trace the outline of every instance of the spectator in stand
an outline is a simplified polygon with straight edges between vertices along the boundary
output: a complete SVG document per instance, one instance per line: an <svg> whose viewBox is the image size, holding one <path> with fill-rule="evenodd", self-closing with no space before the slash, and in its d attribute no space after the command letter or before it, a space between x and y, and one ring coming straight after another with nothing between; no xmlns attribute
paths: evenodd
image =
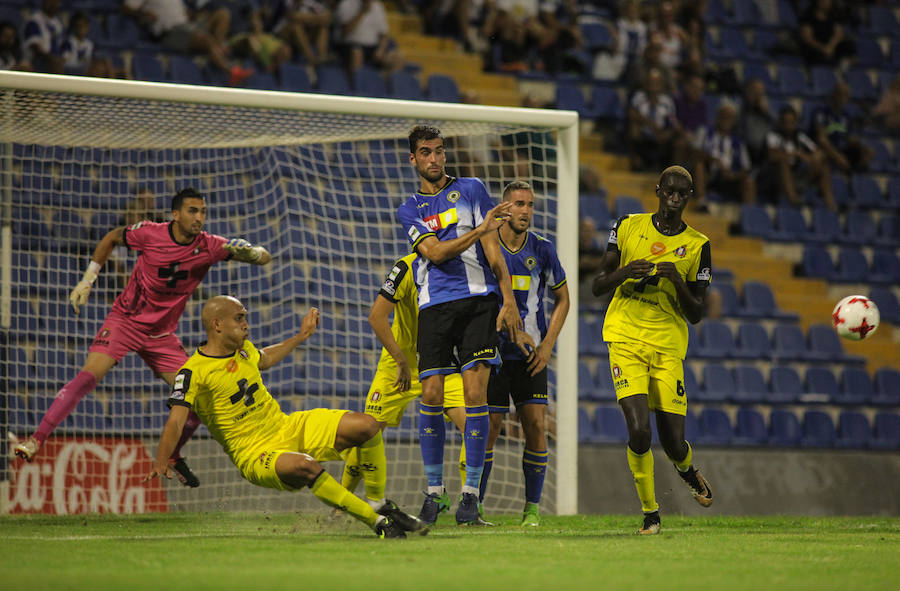
<svg viewBox="0 0 900 591"><path fill-rule="evenodd" d="M521 18L510 11L499 8L496 2L492 2L488 10L483 29L486 37L490 42L492 56L496 56L498 62L497 69L503 72L525 72L531 69L530 58L533 45L525 19Z"/></svg>
<svg viewBox="0 0 900 591"><path fill-rule="evenodd" d="M693 177L697 209L702 211L706 205L707 190L711 189L734 201L739 199L742 203L751 204L756 202L756 186L748 151L742 139L735 132L737 109L729 102L723 102L718 109L715 124L710 130L702 126L695 135Z"/></svg>
<svg viewBox="0 0 900 591"><path fill-rule="evenodd" d="M3 21L0 24L0 70L32 71L32 67L31 63L24 59L20 47L17 30L11 22Z"/></svg>
<svg viewBox="0 0 900 591"><path fill-rule="evenodd" d="M678 22L685 34L686 38L686 45L689 50L702 50L706 34L705 15L707 7L707 0L694 0L689 2L684 2L678 15Z"/></svg>
<svg viewBox="0 0 900 591"><path fill-rule="evenodd" d="M663 91L663 74L658 69L651 69L647 75L644 89L637 91L633 96L628 110L627 141L632 170L644 170L653 169L670 162L680 162L684 155L685 142L683 132L675 116L675 105L670 95Z"/></svg>
<svg viewBox="0 0 900 591"><path fill-rule="evenodd" d="M878 103L871 112L876 123L882 125L892 132L900 131L900 74L892 80L889 86L885 90Z"/></svg>
<svg viewBox="0 0 900 591"><path fill-rule="evenodd" d="M263 25L263 19L259 10L251 8L245 11L249 18L250 30L235 36L228 42L233 54L237 57L254 59L257 64L266 72L273 73L277 71L279 66L291 58L291 49L287 42L275 35L265 31Z"/></svg>
<svg viewBox="0 0 900 591"><path fill-rule="evenodd" d="M314 66L321 63L329 61L330 28L332 23L332 12L326 4L317 0L277 0L272 18L273 24L271 29L288 42L295 52L304 57L309 64Z"/></svg>
<svg viewBox="0 0 900 591"><path fill-rule="evenodd" d="M72 15L69 22L69 33L61 48L61 53L64 63L64 71L68 74L84 75L94 77L121 77L124 73L115 69L110 58L94 55L94 42L87 37L90 27L90 20L87 13L79 11Z"/></svg>
<svg viewBox="0 0 900 591"><path fill-rule="evenodd" d="M341 34L338 42L344 57L347 70L351 73L363 65L367 65L391 72L402 68L402 58L394 42L388 35L389 30L384 6L380 0L340 0L336 10L336 19L340 27Z"/></svg>
<svg viewBox="0 0 900 591"><path fill-rule="evenodd" d="M24 59L30 63L35 71L59 74L63 73L63 62L60 52L64 36L63 24L58 15L60 4L60 0L42 0L40 9L34 12L25 24L23 45L24 49Z"/></svg>
<svg viewBox="0 0 900 591"><path fill-rule="evenodd" d="M632 65L631 70L628 75L628 85L631 90L645 87L648 72L652 70L656 70L662 75L663 81L663 88L665 92L670 93L674 91L675 87L675 73L673 69L665 65L662 60L662 44L659 39L651 36L640 59L636 60Z"/></svg>
<svg viewBox="0 0 900 591"><path fill-rule="evenodd" d="M841 61L853 57L856 52L855 42L847 35L838 21L832 8L832 0L816 0L801 16L799 20L800 30L799 35L801 54L808 65L838 65Z"/></svg>
<svg viewBox="0 0 900 591"><path fill-rule="evenodd" d="M872 150L862 142L856 132L855 120L847 107L849 100L849 87L844 81L837 81L829 102L815 109L812 116L811 135L824 152L830 164L848 174L867 170L873 155Z"/></svg>
<svg viewBox="0 0 900 591"><path fill-rule="evenodd" d="M611 56L604 52L598 53L594 66L595 77L618 80L633 68L642 57L646 48L648 40L648 26L641 18L640 11L640 2L636 0L624 0L621 5L615 28L610 29L613 40Z"/></svg>
<svg viewBox="0 0 900 591"><path fill-rule="evenodd" d="M537 60L536 69L552 74L569 73L580 75L586 73L588 65L579 52L582 45L581 31L576 21L577 15L571 3L566 3L564 8L558 10L563 13L561 18L554 2L540 2L537 19L531 19L529 29L536 42Z"/></svg>
<svg viewBox="0 0 900 591"><path fill-rule="evenodd" d="M759 79L753 79L746 83L739 127L739 135L744 138L753 164L758 166L765 161L767 152L766 143L766 138L768 134L775 126L774 118L770 111L764 83Z"/></svg>
<svg viewBox="0 0 900 591"><path fill-rule="evenodd" d="M659 40L662 46L661 61L670 69L676 68L682 59L682 54L688 43L688 37L684 30L675 20L675 9L672 2L666 0L659 3L657 20L651 33L651 37Z"/></svg>
<svg viewBox="0 0 900 591"><path fill-rule="evenodd" d="M229 75L228 84L237 86L253 74L253 70L244 68L230 62L227 57L228 50L225 42L230 24L230 14L227 9L221 8L213 12L207 17L199 21L191 20L184 0L124 0L123 11L128 15L133 17L146 28L152 37L160 41L165 49L180 53L199 53L205 55L213 66Z"/></svg>
<svg viewBox="0 0 900 591"><path fill-rule="evenodd" d="M605 251L602 247L597 235L598 230L596 221L590 217L586 216L581 218L579 225L579 277L583 280L590 281L599 271L602 267L603 257Z"/></svg>
<svg viewBox="0 0 900 591"><path fill-rule="evenodd" d="M676 111L676 118L683 129L693 136L701 128L707 126L708 117L706 101L704 97L704 81L701 75L691 74L682 85L682 90L674 100Z"/></svg>
<svg viewBox="0 0 900 591"><path fill-rule="evenodd" d="M782 193L792 206L799 207L803 205L802 195L808 186L817 185L827 207L832 210L836 209L832 191L830 170L825 155L807 135L797 129L797 114L793 107L786 105L780 110L778 126L768 133L766 140L768 152L767 160L760 171L761 195L777 196Z"/></svg>

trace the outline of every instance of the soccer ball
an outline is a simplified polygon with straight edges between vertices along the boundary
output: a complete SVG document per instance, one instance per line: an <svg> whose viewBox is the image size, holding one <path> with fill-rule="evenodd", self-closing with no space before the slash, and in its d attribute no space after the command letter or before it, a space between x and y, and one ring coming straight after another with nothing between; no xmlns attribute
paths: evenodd
<svg viewBox="0 0 900 591"><path fill-rule="evenodd" d="M866 296L858 295L852 295L844 298L837 303L832 314L832 323L839 336L851 340L863 340L875 332L880 322L880 313L875 303Z"/></svg>

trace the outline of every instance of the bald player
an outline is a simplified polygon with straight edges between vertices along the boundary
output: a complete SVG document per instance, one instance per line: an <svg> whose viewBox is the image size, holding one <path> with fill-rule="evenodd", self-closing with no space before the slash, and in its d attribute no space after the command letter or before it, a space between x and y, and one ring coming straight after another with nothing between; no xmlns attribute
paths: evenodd
<svg viewBox="0 0 900 591"><path fill-rule="evenodd" d="M208 339L188 360L176 375L169 405L171 411L160 440L154 466L145 481L163 475L171 479L168 461L190 411L194 411L229 456L244 478L258 486L289 491L309 487L315 496L329 506L341 508L373 529L379 537L405 537L405 531L428 532L418 519L401 512L393 502L387 500L378 512L343 487L326 472L319 462L342 459L341 452L357 446L363 462L381 443L381 432L375 419L367 414L322 408L285 414L267 390L260 373L279 362L314 333L319 322L319 310L313 307L304 317L298 334L280 343L257 349L248 339L247 311L240 301L231 296L215 296L205 303L201 316Z"/></svg>

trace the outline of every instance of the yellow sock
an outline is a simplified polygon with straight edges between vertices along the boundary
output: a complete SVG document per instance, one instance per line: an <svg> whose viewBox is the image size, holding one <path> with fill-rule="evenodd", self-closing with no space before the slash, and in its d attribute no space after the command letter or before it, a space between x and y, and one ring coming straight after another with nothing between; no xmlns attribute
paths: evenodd
<svg viewBox="0 0 900 591"><path fill-rule="evenodd" d="M380 429L376 435L359 447L359 462L365 486L367 500L378 501L384 499L386 486L386 457L382 433Z"/></svg>
<svg viewBox="0 0 900 591"><path fill-rule="evenodd" d="M677 470L681 472L686 472L691 468L692 464L692 448L689 443L690 442L685 441L687 448L687 452L683 460L679 462L672 460Z"/></svg>
<svg viewBox="0 0 900 591"><path fill-rule="evenodd" d="M466 481L466 464L465 445L462 445L460 451L459 462L459 466L460 480L463 485Z"/></svg>
<svg viewBox="0 0 900 591"><path fill-rule="evenodd" d="M658 504L655 497L654 468L652 451L648 449L644 454L637 454L627 446L627 453L628 463L633 475L635 484L639 498L641 502L642 510L646 513L652 512L658 510Z"/></svg>
<svg viewBox="0 0 900 591"><path fill-rule="evenodd" d="M355 492L362 477L360 467L359 451L357 447L345 449L341 454L344 457L345 463L341 482L342 486L351 492Z"/></svg>
<svg viewBox="0 0 900 591"><path fill-rule="evenodd" d="M345 510L355 518L365 523L373 528L379 517L368 504L343 487L332 477L328 473L323 471L310 487L315 496L327 505Z"/></svg>

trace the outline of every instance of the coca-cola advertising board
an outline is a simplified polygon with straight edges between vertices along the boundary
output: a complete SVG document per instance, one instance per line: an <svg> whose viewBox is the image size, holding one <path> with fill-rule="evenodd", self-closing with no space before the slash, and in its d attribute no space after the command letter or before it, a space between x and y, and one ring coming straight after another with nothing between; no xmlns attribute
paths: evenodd
<svg viewBox="0 0 900 591"><path fill-rule="evenodd" d="M152 470L152 460L143 441L139 439L118 437L83 438L79 437L48 438L30 464L20 460L12 460L9 505L9 513L45 513L49 514L106 513L124 514L168 511L166 496L160 478L144 483L143 478Z"/></svg>

